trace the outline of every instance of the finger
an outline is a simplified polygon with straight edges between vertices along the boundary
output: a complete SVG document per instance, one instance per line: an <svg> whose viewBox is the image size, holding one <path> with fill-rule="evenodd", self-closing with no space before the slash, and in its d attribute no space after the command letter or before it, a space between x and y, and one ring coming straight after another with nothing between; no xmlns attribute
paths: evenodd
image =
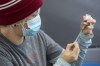
<svg viewBox="0 0 100 66"><path fill-rule="evenodd" d="M83 16L83 20L82 18L83 22L88 22L86 21L92 20L89 22L96 22L96 20L91 17L86 18L88 17L87 16Z"/></svg>
<svg viewBox="0 0 100 66"><path fill-rule="evenodd" d="M81 29L83 30L87 25L87 23L86 22L82 22L81 25Z"/></svg>
<svg viewBox="0 0 100 66"><path fill-rule="evenodd" d="M90 25L89 21L91 20L87 20L85 23L84 20L81 24L81 29L83 30L85 27Z"/></svg>
<svg viewBox="0 0 100 66"><path fill-rule="evenodd" d="M87 27L88 30L93 30L94 28L94 26L92 25L88 26Z"/></svg>
<svg viewBox="0 0 100 66"><path fill-rule="evenodd" d="M84 24L84 21L81 26L82 31L83 30L87 30L87 29L91 30L94 29L94 22Z"/></svg>
<svg viewBox="0 0 100 66"><path fill-rule="evenodd" d="M92 30L88 29L85 29L81 31L86 35L90 35L93 34L93 30L91 29Z"/></svg>
<svg viewBox="0 0 100 66"><path fill-rule="evenodd" d="M96 23L96 19L93 19L93 22Z"/></svg>
<svg viewBox="0 0 100 66"><path fill-rule="evenodd" d="M87 31L92 30L94 29L94 26L92 25L87 25L89 26L85 26L83 30L89 30Z"/></svg>
<svg viewBox="0 0 100 66"><path fill-rule="evenodd" d="M73 54L78 55L80 51L79 46L78 44L75 44L75 48L73 50Z"/></svg>
<svg viewBox="0 0 100 66"><path fill-rule="evenodd" d="M79 48L79 44L76 42L74 42L75 48Z"/></svg>
<svg viewBox="0 0 100 66"><path fill-rule="evenodd" d="M89 19L82 21L85 23L90 23L94 25L96 22L96 20L91 17L92 18L87 18Z"/></svg>
<svg viewBox="0 0 100 66"><path fill-rule="evenodd" d="M95 25L96 21L95 19L91 18L91 20L87 21L93 25Z"/></svg>
<svg viewBox="0 0 100 66"><path fill-rule="evenodd" d="M73 42L75 43L71 43L73 44L70 49L72 52L73 50L74 49L76 44L77 44L77 42Z"/></svg>
<svg viewBox="0 0 100 66"><path fill-rule="evenodd" d="M86 29L84 30L81 31L86 35L89 35L93 34L93 31L89 29Z"/></svg>
<svg viewBox="0 0 100 66"><path fill-rule="evenodd" d="M72 52L75 47L75 45L73 44L70 49Z"/></svg>

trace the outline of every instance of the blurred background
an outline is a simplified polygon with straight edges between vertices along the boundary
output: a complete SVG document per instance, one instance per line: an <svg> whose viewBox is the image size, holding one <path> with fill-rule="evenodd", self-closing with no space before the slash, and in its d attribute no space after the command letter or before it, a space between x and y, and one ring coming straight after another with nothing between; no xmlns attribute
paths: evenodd
<svg viewBox="0 0 100 66"><path fill-rule="evenodd" d="M58 43L63 47L65 48L67 44L68 43L69 43L73 42L76 38L80 31L80 24L82 20L82 16L86 14L90 14L94 19L96 19L97 22L94 29L94 34L93 43L91 47L89 49L83 64L83 66L100 66L100 39L100 25L99 27L100 23L100 0L44 0L45 3L44 4L41 9L42 26L42 29L51 37Z"/></svg>

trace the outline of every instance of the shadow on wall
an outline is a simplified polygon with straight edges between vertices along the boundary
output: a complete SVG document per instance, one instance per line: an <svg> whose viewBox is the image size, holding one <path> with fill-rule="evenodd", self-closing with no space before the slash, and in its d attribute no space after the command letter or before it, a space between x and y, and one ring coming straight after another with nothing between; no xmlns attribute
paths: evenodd
<svg viewBox="0 0 100 66"><path fill-rule="evenodd" d="M100 45L99 42L100 44L100 34L99 36L100 32L100 25L99 27L100 23L100 17L99 19L100 15L99 14L100 10L99 5L100 7L100 0L45 0L45 2L42 8L41 9L42 23L43 21L42 25L43 23L42 27L44 31L48 34L57 42L62 46L65 48L67 43L73 42L77 36L80 31L80 24L82 19L81 17L87 13L93 16L97 21L97 23L96 23L94 32L95 36L93 40L93 44L95 45L96 44Z"/></svg>

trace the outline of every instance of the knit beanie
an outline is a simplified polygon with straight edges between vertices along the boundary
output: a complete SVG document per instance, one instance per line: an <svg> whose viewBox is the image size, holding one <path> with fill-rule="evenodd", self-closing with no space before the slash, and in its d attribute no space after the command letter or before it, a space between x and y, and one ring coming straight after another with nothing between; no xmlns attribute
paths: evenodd
<svg viewBox="0 0 100 66"><path fill-rule="evenodd" d="M0 0L0 25L9 25L17 22L25 18L34 12L41 7L41 6L43 2L43 0Z"/></svg>

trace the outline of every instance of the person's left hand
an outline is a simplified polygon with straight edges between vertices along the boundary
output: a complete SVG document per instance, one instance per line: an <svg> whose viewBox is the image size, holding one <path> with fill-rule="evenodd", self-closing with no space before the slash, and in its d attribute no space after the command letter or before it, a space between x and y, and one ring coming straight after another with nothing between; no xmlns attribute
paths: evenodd
<svg viewBox="0 0 100 66"><path fill-rule="evenodd" d="M89 35L93 34L94 24L95 26L96 20L91 17L87 19L86 16L83 16L83 20L81 24L81 27L82 31L85 35Z"/></svg>

